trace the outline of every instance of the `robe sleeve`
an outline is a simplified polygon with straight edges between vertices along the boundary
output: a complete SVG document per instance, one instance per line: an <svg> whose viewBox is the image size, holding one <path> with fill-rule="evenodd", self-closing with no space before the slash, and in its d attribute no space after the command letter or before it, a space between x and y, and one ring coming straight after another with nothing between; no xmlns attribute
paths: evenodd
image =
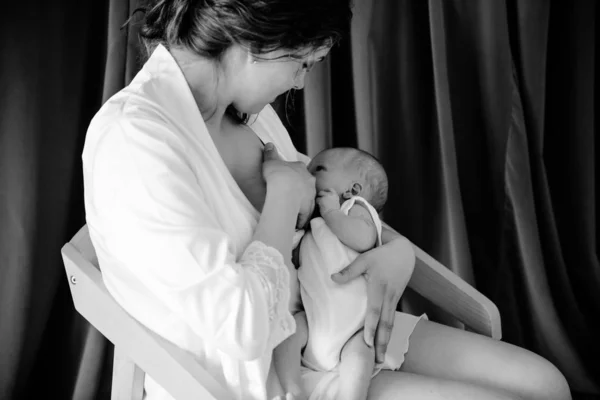
<svg viewBox="0 0 600 400"><path fill-rule="evenodd" d="M251 242L238 260L231 251L230 239L216 219L197 176L198 171L188 156L180 138L161 122L142 119L121 118L106 124L96 139L96 149L86 166L91 169L85 190L90 190L96 223L104 233L104 244L109 255L130 272L173 312L186 322L203 340L233 358L246 361L253 360L270 351L295 331L295 322L288 310L289 296L289 272L279 251L258 241Z"/></svg>

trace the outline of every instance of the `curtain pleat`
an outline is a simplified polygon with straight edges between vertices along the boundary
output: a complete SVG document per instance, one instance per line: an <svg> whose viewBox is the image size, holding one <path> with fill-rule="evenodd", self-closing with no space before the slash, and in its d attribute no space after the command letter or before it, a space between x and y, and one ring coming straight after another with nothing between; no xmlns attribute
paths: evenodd
<svg viewBox="0 0 600 400"><path fill-rule="evenodd" d="M377 108L376 77L374 73L375 67L374 41L371 32L371 27L378 24L373 24L373 18L379 16L379 12L372 10L386 4L383 0L379 2L361 0L354 2L353 17L351 25L350 40L352 59L352 82L355 94L354 100L356 119L356 126L358 147L379 157L379 137L373 133L378 131L375 117Z"/></svg>
<svg viewBox="0 0 600 400"><path fill-rule="evenodd" d="M0 80L0 167L0 185L2 192L0 199L0 269L1 277L0 324L1 328L0 399L39 398L40 393L51 393L58 398L68 398L73 390L73 376L77 373L79 356L84 343L83 326L77 318L70 299L59 249L84 221L80 157L84 134L89 120L100 104L102 50L105 40L104 21L93 16L105 14L105 2L84 3L71 2L59 8L53 3L39 1L35 4L19 2L3 9L0 27L0 52L2 56Z"/></svg>
<svg viewBox="0 0 600 400"><path fill-rule="evenodd" d="M501 268L506 271L505 284L512 284L511 290L518 295L514 299L526 299L526 301L511 301L511 312L503 314L514 317L504 321L504 326L520 326L522 331L539 332L534 341L524 340L525 344L555 364L565 375L573 386L591 391L591 378L586 372L568 335L553 303L541 246L534 199L530 154L520 95L515 80L513 80L513 105L506 156L506 198L503 246Z"/></svg>
<svg viewBox="0 0 600 400"><path fill-rule="evenodd" d="M474 285L469 248L469 244L465 224L458 173L457 157L452 111L452 102L448 75L446 39L447 35L445 26L442 0L429 0L431 43L432 52L434 95L436 111L436 124L435 128L439 142L438 157L441 164L440 181L441 191L441 208L438 212L437 218L439 218L437 248L432 249L433 256L466 281Z"/></svg>

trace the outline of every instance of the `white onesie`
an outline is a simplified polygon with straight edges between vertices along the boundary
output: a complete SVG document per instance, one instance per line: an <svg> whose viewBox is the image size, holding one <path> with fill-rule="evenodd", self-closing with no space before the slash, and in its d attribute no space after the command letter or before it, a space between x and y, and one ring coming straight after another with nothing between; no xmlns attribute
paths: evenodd
<svg viewBox="0 0 600 400"><path fill-rule="evenodd" d="M301 242L298 276L301 286L301 295L308 323L308 342L303 354L303 365L317 371L332 371L337 367L343 346L357 331L363 327L367 309L367 286L364 278L360 277L345 284L337 284L329 277L349 265L359 254L342 243L326 224L323 218L311 219L310 228ZM408 346L408 337L420 318L396 312L396 322L383 364L377 366L375 373L382 368L395 370L401 366ZM342 203L341 209L346 215L357 200L369 210L377 229L377 247L381 244L382 225L376 211L364 198L356 196ZM412 317L410 320L401 317Z"/></svg>

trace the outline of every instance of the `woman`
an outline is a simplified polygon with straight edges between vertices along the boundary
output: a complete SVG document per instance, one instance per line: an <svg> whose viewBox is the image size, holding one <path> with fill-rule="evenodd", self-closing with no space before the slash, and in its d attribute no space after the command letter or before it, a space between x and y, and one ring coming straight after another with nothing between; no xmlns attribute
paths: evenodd
<svg viewBox="0 0 600 400"><path fill-rule="evenodd" d="M299 290L294 268L290 261L295 228L304 226L314 207L314 179L305 168L306 157L298 153L269 103L282 93L303 86L305 74L315 62L322 60L341 35L351 15L349 0L160 0L148 8L141 36L151 56L131 84L106 102L89 126L83 157L87 221L109 291L128 312L153 331L191 353L236 399L266 399L280 394L276 379L271 372L271 351L295 330L295 323L288 310L290 295ZM401 371L384 371L374 377L368 394L371 399L407 398L570 399L565 379L551 364L530 352L477 335L420 320L415 326ZM414 256L397 260L411 244L389 228L384 235L384 245L362 255L337 280L342 283L364 272L368 276L370 312L365 323L365 341L375 346L379 361L385 352L397 302L413 270ZM305 370L305 388L316 399L336 384L336 375ZM169 395L147 376L147 399L170 399ZM276 149L266 146L263 153L263 142L274 142Z"/></svg>

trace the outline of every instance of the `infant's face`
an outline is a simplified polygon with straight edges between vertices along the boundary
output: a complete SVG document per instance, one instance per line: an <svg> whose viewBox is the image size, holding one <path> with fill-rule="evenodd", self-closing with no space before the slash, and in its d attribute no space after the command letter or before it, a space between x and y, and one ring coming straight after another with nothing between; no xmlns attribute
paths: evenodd
<svg viewBox="0 0 600 400"><path fill-rule="evenodd" d="M345 170L342 155L334 149L319 153L315 158L314 157L308 167L309 172L316 178L316 189L317 193L322 190L329 189L334 189L340 196L352 187L353 179L352 175L353 171Z"/></svg>

